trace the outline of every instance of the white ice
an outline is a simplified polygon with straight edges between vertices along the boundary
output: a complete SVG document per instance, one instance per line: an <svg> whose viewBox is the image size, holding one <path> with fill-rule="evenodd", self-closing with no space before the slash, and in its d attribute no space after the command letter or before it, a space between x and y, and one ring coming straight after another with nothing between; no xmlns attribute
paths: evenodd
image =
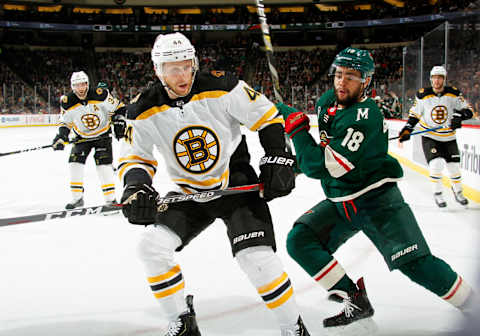
<svg viewBox="0 0 480 336"><path fill-rule="evenodd" d="M118 336L163 335L167 324L147 285L142 266L136 255L136 242L144 227L130 224L120 214L112 216L90 216L0 227L0 336ZM203 336L280 336L276 321L232 258L223 222L217 221L177 255L186 280L186 292L194 294L194 303ZM361 232L339 249L335 255L354 280L364 275L369 297L376 311L374 318L379 327L379 335L447 336L460 329L464 319L462 314L434 295L413 283L397 271L389 272L383 260L370 241ZM479 265L478 240L480 236L479 216L480 204L471 204L467 210L456 204L451 194L447 193L448 207L442 212L434 205L428 180L424 176L405 168L406 178L399 184L406 200L410 203L433 253L446 261L471 284L475 282ZM12 217L61 210L70 198L67 162L69 147L63 153L47 149L0 157L0 218ZM285 240L292 223L306 210L324 198L318 181L299 175L294 193L270 203L276 229L278 253L293 283L301 313L311 335L325 335L322 325L322 319L339 312L341 305L326 301L326 294L286 253ZM56 132L56 127L0 129L0 153L50 144ZM85 192L86 206L103 203L93 160L91 156L86 165ZM165 175L161 160L154 184L161 193L166 193L172 186ZM247 134L253 163L257 163L262 151L255 134ZM121 184L117 181L117 198L121 196ZM114 151L117 159L118 144L114 139Z"/></svg>

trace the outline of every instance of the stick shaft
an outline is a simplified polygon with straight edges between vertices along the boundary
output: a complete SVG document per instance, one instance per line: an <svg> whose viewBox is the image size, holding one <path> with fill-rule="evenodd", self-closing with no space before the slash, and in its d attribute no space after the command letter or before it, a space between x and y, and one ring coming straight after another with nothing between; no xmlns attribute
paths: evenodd
<svg viewBox="0 0 480 336"><path fill-rule="evenodd" d="M419 131L413 132L409 135L412 135L410 136L420 134L428 132L437 130L443 127L441 126L437 126L439 127L435 127ZM396 136L388 139L390 142L390 140L394 140L400 138L400 136Z"/></svg>
<svg viewBox="0 0 480 336"><path fill-rule="evenodd" d="M120 210L122 205L103 205L80 208L69 210L65 210L54 212L43 213L25 216L0 219L0 227L4 226L44 221L52 219L62 219L66 218L106 213ZM184 202L188 201L205 199L217 196L224 196L260 190L262 184L253 184L251 185L247 185L228 188L229 189L207 191L184 195L165 197L158 199L158 204L165 204Z"/></svg>

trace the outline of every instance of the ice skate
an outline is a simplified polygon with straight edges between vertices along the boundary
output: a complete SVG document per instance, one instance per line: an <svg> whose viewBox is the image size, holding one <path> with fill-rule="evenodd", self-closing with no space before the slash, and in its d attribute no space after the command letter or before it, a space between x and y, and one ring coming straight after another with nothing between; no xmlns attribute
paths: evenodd
<svg viewBox="0 0 480 336"><path fill-rule="evenodd" d="M335 335L339 334L344 335L371 335L375 333L378 328L375 323L371 318L374 314L374 310L368 299L363 279L361 277L357 282L357 287L355 290L348 292L337 290L331 291L328 300L336 302L342 302L344 306L343 310L338 314L330 318L324 319L323 324L330 335Z"/></svg>
<svg viewBox="0 0 480 336"><path fill-rule="evenodd" d="M178 317L177 320L170 322L168 328L167 332L164 336L201 336L200 332L197 325L196 316L195 312L193 308L193 296L191 295L186 296L187 310Z"/></svg>
<svg viewBox="0 0 480 336"><path fill-rule="evenodd" d="M303 322L300 315L296 324L290 327L282 328L281 332L281 336L310 336L310 335L307 330L303 323Z"/></svg>
<svg viewBox="0 0 480 336"><path fill-rule="evenodd" d="M65 208L65 209L69 210L77 208L82 207L84 206L84 202L83 198L79 198L81 199L74 200L66 205Z"/></svg>
<svg viewBox="0 0 480 336"><path fill-rule="evenodd" d="M441 192L436 192L434 193L434 197L435 203L436 203L438 207L443 208L447 206L447 204L443 196L443 193Z"/></svg>
<svg viewBox="0 0 480 336"><path fill-rule="evenodd" d="M454 195L456 201L460 204L464 206L468 205L469 202L468 201L464 196L462 190L457 191L457 193L452 187L452 191Z"/></svg>
<svg viewBox="0 0 480 336"><path fill-rule="evenodd" d="M121 207L118 202L114 199L109 201L108 202L107 200L106 205L108 208L109 209L104 212L102 212L102 215L107 216L118 214L121 212Z"/></svg>

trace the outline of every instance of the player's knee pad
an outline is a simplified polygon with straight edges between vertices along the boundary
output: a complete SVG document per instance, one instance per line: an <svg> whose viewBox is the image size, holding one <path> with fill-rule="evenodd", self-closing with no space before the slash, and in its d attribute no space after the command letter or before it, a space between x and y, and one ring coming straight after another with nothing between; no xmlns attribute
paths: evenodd
<svg viewBox="0 0 480 336"><path fill-rule="evenodd" d="M445 166L445 160L442 158L438 157L433 159L428 163L429 167L430 175L441 176L444 168Z"/></svg>
<svg viewBox="0 0 480 336"><path fill-rule="evenodd" d="M69 165L70 175L72 182L82 182L83 180L84 171L85 165L82 163L75 162L71 162Z"/></svg>
<svg viewBox="0 0 480 336"><path fill-rule="evenodd" d="M458 178L462 177L461 176L460 164L457 162L448 162L446 165L449 175L449 177L453 179Z"/></svg>
<svg viewBox="0 0 480 336"><path fill-rule="evenodd" d="M298 262L301 260L303 260L308 252L309 247L309 243L315 240L315 244L320 247L322 246L319 242L314 233L307 225L300 223L296 223L293 227L288 234L286 243L287 251L292 258Z"/></svg>
<svg viewBox="0 0 480 336"><path fill-rule="evenodd" d="M172 230L162 225L150 225L142 235L137 248L137 252L139 257L144 263L147 269L152 270L153 274L159 270L166 270L174 264L173 257L175 249L181 245L181 240Z"/></svg>
<svg viewBox="0 0 480 336"><path fill-rule="evenodd" d="M235 257L240 267L249 278L252 283L257 287L261 286L280 276L283 272L283 266L278 257L270 246L256 246L244 249L236 253Z"/></svg>
<svg viewBox="0 0 480 336"><path fill-rule="evenodd" d="M114 172L112 167L109 163L104 165L97 165L96 168L101 184L109 183L113 183L114 181Z"/></svg>

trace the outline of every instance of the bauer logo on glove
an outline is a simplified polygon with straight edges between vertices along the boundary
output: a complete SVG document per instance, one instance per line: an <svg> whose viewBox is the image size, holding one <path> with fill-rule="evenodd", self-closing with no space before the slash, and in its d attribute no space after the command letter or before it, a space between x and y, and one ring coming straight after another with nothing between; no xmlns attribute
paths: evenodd
<svg viewBox="0 0 480 336"><path fill-rule="evenodd" d="M265 156L261 158L260 162L260 166L261 166L268 163L269 164L274 164L283 165L287 166L294 167L295 163L295 160L293 159L288 158L280 156Z"/></svg>

